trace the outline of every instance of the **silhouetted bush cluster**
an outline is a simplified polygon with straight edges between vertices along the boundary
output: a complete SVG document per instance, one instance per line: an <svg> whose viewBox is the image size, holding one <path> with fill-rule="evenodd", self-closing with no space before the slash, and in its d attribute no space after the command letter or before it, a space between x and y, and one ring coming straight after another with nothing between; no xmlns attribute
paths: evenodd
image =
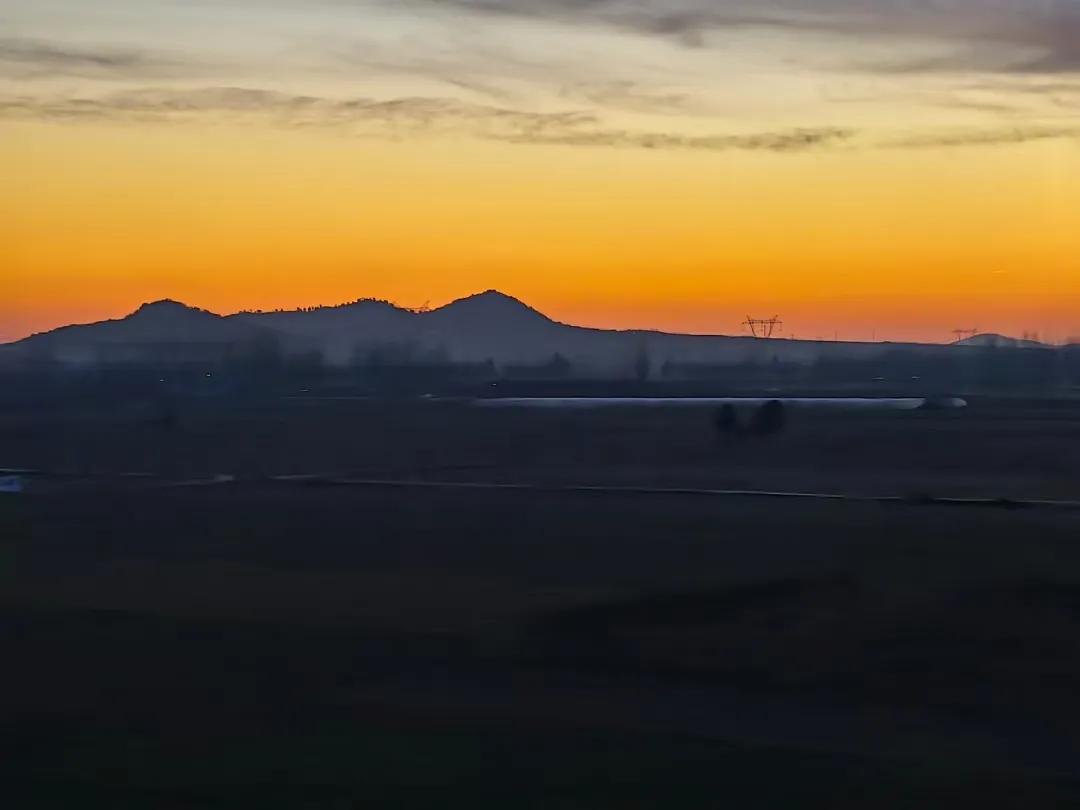
<svg viewBox="0 0 1080 810"><path fill-rule="evenodd" d="M713 421L718 437L731 436L751 436L764 437L782 433L787 426L787 409L780 400L770 400L754 410L749 420L745 425L741 423L735 407L730 403L726 403L715 411Z"/></svg>

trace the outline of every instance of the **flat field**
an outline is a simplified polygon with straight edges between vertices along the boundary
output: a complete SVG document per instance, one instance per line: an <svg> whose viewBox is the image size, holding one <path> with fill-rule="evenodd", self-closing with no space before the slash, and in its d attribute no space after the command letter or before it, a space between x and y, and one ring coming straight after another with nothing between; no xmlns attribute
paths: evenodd
<svg viewBox="0 0 1080 810"><path fill-rule="evenodd" d="M714 434L711 408L618 408L579 411L477 408L462 400L285 398L242 403L192 399L153 403L75 403L59 409L0 410L0 466L31 468L66 474L153 473L178 479L228 474L251 478L273 475L319 474L398 478L802 490L887 494L982 495L990 497L1077 497L1080 479L1080 400L972 398L967 409L857 412L822 409L791 409L785 434L764 440Z"/></svg>
<svg viewBox="0 0 1080 810"><path fill-rule="evenodd" d="M682 410L569 412L487 411L459 403L290 400L241 406L190 402L166 422L144 409L67 409L61 413L0 413L0 466L35 469L25 493L0 498L0 643L3 647L3 770L19 807L505 807L958 807L1068 806L1080 802L1076 730L1080 717L1080 510L1017 501L1074 498L1080 479L1080 408L1068 402L974 401L967 411L894 413L792 412L786 432L762 439L714 435L709 413ZM906 497L897 501L802 499L654 491L672 489L770 489ZM928 496L1003 498L997 503L946 506Z"/></svg>

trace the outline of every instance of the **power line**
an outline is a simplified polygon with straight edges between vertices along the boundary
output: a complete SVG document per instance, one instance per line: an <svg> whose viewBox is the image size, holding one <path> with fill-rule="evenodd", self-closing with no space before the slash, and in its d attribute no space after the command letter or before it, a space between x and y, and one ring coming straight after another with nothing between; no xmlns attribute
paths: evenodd
<svg viewBox="0 0 1080 810"><path fill-rule="evenodd" d="M749 315L742 325L749 329L753 337L758 338L771 338L774 334L782 329L783 323L777 315L767 319L759 318L752 318Z"/></svg>

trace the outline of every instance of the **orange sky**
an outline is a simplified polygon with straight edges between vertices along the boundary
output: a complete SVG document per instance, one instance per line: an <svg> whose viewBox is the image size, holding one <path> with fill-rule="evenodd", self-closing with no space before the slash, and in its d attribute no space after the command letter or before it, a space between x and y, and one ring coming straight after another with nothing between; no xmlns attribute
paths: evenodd
<svg viewBox="0 0 1080 810"><path fill-rule="evenodd" d="M560 319L591 325L737 333L744 315L780 315L797 337L944 339L959 325L1012 332L1033 329L1058 339L1080 331L1080 233L1072 219L1080 204L1080 184L1067 181L1077 151L1070 143L1043 143L952 152L879 150L791 155L636 153L482 144L462 140L412 143L358 142L323 133L312 133L9 123L3 127L1 208L7 234L0 250L4 271L0 313L4 339L65 323L125 314L144 300L171 297L220 312L338 302L370 294L410 305L435 304L495 286Z"/></svg>
<svg viewBox="0 0 1080 810"><path fill-rule="evenodd" d="M948 340L958 326L1015 334L1032 330L1053 341L1080 334L1080 130L1080 75L1056 64L1044 75L999 58L1034 58L1039 28L1004 9L993 43L939 41L938 22L881 17L872 35L826 26L701 29L701 41L660 36L616 18L563 19L559 4L520 4L521 15L490 15L464 1L456 12L363 0L346 6L248 0L213 18L158 0L105 0L93 8L67 0L8 8L18 23L0 55L0 341L70 322L121 316L147 300L169 297L217 311L314 305L374 295L417 307L496 287L561 320L588 325L739 334L744 317L779 315L797 338ZM1062 21L1043 20L1047 52L1064 65L1074 54L1054 51ZM892 69L903 58L948 67ZM826 12L848 0L815 0ZM657 13L676 0L648 0ZM786 0L764 0L782 14Z"/></svg>

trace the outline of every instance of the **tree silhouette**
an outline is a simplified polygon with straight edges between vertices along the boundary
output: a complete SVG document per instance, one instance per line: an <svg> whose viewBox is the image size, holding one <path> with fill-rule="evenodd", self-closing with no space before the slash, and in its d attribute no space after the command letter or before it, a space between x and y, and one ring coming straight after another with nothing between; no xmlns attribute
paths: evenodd
<svg viewBox="0 0 1080 810"><path fill-rule="evenodd" d="M718 436L728 435L738 432L740 427L737 414L734 406L730 403L725 403L715 411L713 418L713 423Z"/></svg>

